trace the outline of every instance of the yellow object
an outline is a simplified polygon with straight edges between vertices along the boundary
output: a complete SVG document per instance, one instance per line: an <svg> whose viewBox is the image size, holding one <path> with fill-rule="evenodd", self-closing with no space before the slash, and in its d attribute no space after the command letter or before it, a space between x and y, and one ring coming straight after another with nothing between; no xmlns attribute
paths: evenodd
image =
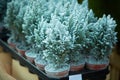
<svg viewBox="0 0 120 80"><path fill-rule="evenodd" d="M13 72L12 70L12 76L16 78L18 80L38 80L38 76L29 72L28 68L20 65L19 62L19 61L13 59L13 64L12 68Z"/></svg>
<svg viewBox="0 0 120 80"><path fill-rule="evenodd" d="M120 80L120 54L117 54L116 50L111 54L110 59L110 80Z"/></svg>
<svg viewBox="0 0 120 80"><path fill-rule="evenodd" d="M1 45L0 47L0 72L5 72L2 74L0 74L0 80L6 80L4 79L9 80L15 80L12 78L15 78L17 80L38 80L38 76L35 74L30 73L27 67L24 67L19 64L19 61L12 59L11 55L10 54L3 51Z"/></svg>

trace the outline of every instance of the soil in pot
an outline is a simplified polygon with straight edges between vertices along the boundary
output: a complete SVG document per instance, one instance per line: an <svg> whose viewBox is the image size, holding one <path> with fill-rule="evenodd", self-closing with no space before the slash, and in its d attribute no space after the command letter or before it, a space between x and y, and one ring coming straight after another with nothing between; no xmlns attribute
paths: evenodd
<svg viewBox="0 0 120 80"><path fill-rule="evenodd" d="M36 58L37 54L36 52L35 54L35 52L31 50L27 50L25 53L25 55L28 61L30 61L33 65L34 63L34 59Z"/></svg>
<svg viewBox="0 0 120 80"><path fill-rule="evenodd" d="M54 69L56 68L52 68L54 67L50 65L45 66L45 71L48 77L53 78L59 79L62 78L67 77L69 73L70 67L71 66L67 64L63 64L61 67Z"/></svg>
<svg viewBox="0 0 120 80"><path fill-rule="evenodd" d="M41 59L43 58L38 55L35 59L34 61L37 68L41 70L44 70L44 68L46 65L46 61L43 59Z"/></svg>
<svg viewBox="0 0 120 80"><path fill-rule="evenodd" d="M91 57L90 59L89 57L86 63L86 67L91 70L102 70L106 68L107 68L107 67L109 64L109 59L108 58L104 58L100 60L95 60L95 59Z"/></svg>

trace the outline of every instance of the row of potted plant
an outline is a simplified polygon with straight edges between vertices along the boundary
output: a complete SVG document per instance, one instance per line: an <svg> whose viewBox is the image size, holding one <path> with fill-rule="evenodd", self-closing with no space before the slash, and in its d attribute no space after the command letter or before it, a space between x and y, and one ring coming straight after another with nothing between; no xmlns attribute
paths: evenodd
<svg viewBox="0 0 120 80"><path fill-rule="evenodd" d="M116 43L117 41L115 29L116 25L115 19L114 21L109 14L108 16L104 15L100 18L94 16L94 14L92 10L88 8L88 0L84 0L80 5L77 1L77 0L45 0L22 0L20 4L19 2L21 1L17 0L12 0L8 5L5 20L7 28L11 31L11 35L9 40L11 39L12 41L17 42L14 46L14 48L18 50L18 48L23 48L22 55L28 59L31 63L35 63L37 67L41 67L38 69L44 70L46 70L45 71L49 77L58 78L64 77L68 75L70 70L71 71L75 71L83 69L85 65L90 69L93 70L103 69L107 67L109 63L109 59L108 57L112 51L112 49ZM97 65L94 68L93 64ZM103 65L99 66L97 66L101 64ZM32 60L29 58L32 57ZM17 52L21 53L20 51ZM53 74L50 73L52 72Z"/></svg>

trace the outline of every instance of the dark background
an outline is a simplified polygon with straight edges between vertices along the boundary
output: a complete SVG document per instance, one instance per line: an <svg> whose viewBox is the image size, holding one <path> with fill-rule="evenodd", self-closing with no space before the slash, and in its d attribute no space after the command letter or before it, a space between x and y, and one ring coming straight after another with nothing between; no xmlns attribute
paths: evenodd
<svg viewBox="0 0 120 80"><path fill-rule="evenodd" d="M3 19L5 15L7 6L7 2L10 2L12 0L0 0L0 22L4 20Z"/></svg>

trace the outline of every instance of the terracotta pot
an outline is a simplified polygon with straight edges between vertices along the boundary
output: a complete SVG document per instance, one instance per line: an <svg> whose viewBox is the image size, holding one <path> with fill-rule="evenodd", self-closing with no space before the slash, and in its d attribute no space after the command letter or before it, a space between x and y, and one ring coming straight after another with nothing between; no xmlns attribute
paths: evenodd
<svg viewBox="0 0 120 80"><path fill-rule="evenodd" d="M7 42L10 47L14 49L16 49L16 47L17 43L13 42L12 43L12 38L10 38L12 37L8 38Z"/></svg>
<svg viewBox="0 0 120 80"><path fill-rule="evenodd" d="M83 69L84 69L85 63L85 59L84 55L80 54L82 55L79 56L79 54L75 56L75 58L74 60L74 57L71 58L70 63L70 71L79 71ZM76 59L78 57L80 58ZM72 58L73 58L73 59L72 60Z"/></svg>
<svg viewBox="0 0 120 80"><path fill-rule="evenodd" d="M17 45L16 48L17 52L21 54L21 56L25 57L25 54L26 50L24 49L19 48L19 45Z"/></svg>
<svg viewBox="0 0 120 80"><path fill-rule="evenodd" d="M38 59L40 58L36 58L34 61L36 66L37 66L38 69L43 70L44 70L45 66L46 66L46 62L43 60Z"/></svg>
<svg viewBox="0 0 120 80"><path fill-rule="evenodd" d="M27 60L34 64L34 59L36 58L37 54L30 50L27 50L25 53L25 58L26 56Z"/></svg>
<svg viewBox="0 0 120 80"><path fill-rule="evenodd" d="M58 78L63 78L69 75L70 66L68 65L67 64L67 68L63 70L62 69L58 69L54 70L55 71L50 70L50 66L48 65L46 66L45 67L45 71L48 77L53 78L60 79ZM66 65L65 64L65 66L66 66ZM60 70L60 71L59 72L59 70Z"/></svg>
<svg viewBox="0 0 120 80"><path fill-rule="evenodd" d="M75 65L71 65L70 67L70 71L79 71L83 69L84 69L85 63L81 63L83 64Z"/></svg>
<svg viewBox="0 0 120 80"><path fill-rule="evenodd" d="M107 68L108 64L96 64L86 63L87 68L91 70L102 70L106 68Z"/></svg>
<svg viewBox="0 0 120 80"><path fill-rule="evenodd" d="M19 53L24 57L25 57L25 53L27 51L22 49L17 48L18 53Z"/></svg>
<svg viewBox="0 0 120 80"><path fill-rule="evenodd" d="M37 67L39 69L44 71L45 66L46 65L35 62L35 64Z"/></svg>
<svg viewBox="0 0 120 80"><path fill-rule="evenodd" d="M91 70L100 70L104 69L109 65L109 61L108 57L102 58L104 59L97 60L93 57L88 57L88 59L86 63L86 67Z"/></svg>

